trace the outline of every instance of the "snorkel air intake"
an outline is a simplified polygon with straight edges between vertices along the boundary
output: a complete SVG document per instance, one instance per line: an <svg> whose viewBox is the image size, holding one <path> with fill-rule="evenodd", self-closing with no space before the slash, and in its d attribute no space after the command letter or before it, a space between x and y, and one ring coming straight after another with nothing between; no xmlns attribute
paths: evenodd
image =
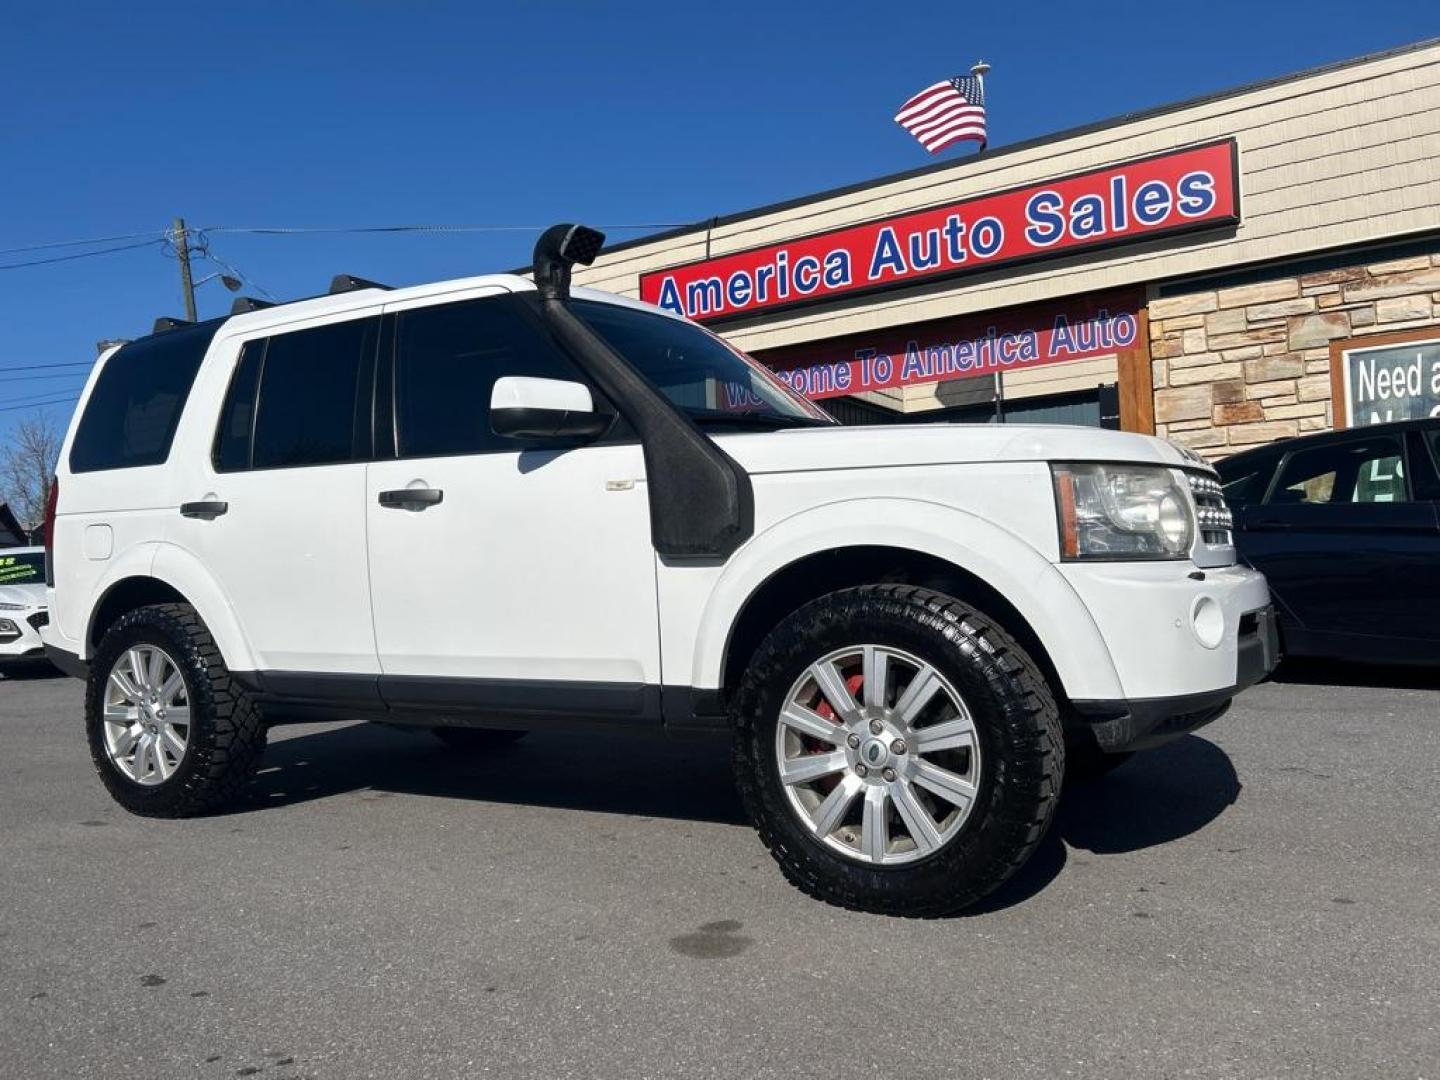
<svg viewBox="0 0 1440 1080"><path fill-rule="evenodd" d="M563 223L547 229L538 240L533 255L533 274L540 300L539 308L548 328L639 435L644 455L652 542L659 556L675 559L725 560L754 533L753 492L749 475L666 396L575 313L570 302L571 269L575 263L591 265L602 247L605 234L584 226Z"/></svg>
<svg viewBox="0 0 1440 1080"><path fill-rule="evenodd" d="M606 234L582 225L570 224L557 224L543 232L535 245L532 262L534 279L543 300L564 300L569 298L572 266L577 262L587 266L591 265L604 244Z"/></svg>

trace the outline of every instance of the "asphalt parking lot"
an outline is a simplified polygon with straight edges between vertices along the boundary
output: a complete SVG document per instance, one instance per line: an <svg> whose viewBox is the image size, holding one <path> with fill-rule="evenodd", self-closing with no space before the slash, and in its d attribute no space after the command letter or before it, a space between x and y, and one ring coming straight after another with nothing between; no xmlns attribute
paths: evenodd
<svg viewBox="0 0 1440 1080"><path fill-rule="evenodd" d="M900 921L833 910L790 890L741 818L723 745L612 737L536 736L485 759L458 759L428 736L364 725L279 728L245 806L226 816L179 822L133 819L111 803L92 774L78 719L82 687L70 679L3 680L0 692L0 1076L169 1078L672 1077L1436 1077L1440 1038L1440 678L1350 672L1339 686L1303 680L1254 688L1214 726L1126 765L1101 786L1068 792L1055 829L1032 865L980 911L943 922Z"/></svg>

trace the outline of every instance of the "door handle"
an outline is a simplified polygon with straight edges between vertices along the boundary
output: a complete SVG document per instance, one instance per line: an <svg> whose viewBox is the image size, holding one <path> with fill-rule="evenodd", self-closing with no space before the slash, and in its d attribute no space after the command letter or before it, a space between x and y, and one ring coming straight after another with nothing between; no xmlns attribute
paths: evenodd
<svg viewBox="0 0 1440 1080"><path fill-rule="evenodd" d="M196 501L181 504L179 511L182 516L202 520L213 520L228 512L228 503L224 501Z"/></svg>
<svg viewBox="0 0 1440 1080"><path fill-rule="evenodd" d="M432 488L404 488L379 492L378 498L379 505L386 508L396 508L414 510L422 510L443 502L443 490Z"/></svg>

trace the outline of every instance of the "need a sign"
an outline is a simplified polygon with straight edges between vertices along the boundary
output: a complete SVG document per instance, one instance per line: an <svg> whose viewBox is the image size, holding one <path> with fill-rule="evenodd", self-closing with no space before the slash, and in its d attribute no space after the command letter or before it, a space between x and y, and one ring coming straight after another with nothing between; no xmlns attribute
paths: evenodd
<svg viewBox="0 0 1440 1080"><path fill-rule="evenodd" d="M1440 416L1440 336L1430 340L1421 340L1378 347L1347 349L1343 351L1343 371L1346 407L1351 424L1355 426Z"/></svg>
<svg viewBox="0 0 1440 1080"><path fill-rule="evenodd" d="M770 245L640 275L641 298L700 321L726 318L1084 250L1239 221L1237 150L1233 138L1216 142L815 235L782 244Z"/></svg>

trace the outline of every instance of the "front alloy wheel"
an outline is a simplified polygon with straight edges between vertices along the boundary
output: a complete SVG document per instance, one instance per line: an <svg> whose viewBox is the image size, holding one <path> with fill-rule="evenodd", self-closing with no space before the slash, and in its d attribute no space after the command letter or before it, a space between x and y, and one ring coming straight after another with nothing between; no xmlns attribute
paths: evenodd
<svg viewBox="0 0 1440 1080"><path fill-rule="evenodd" d="M763 842L791 882L813 896L841 906L879 913L927 917L959 911L997 888L1033 853L1053 817L1064 767L1064 746L1058 704L1039 665L999 623L954 597L910 585L872 585L836 591L809 603L781 621L755 651L731 705L735 731L734 761L740 794Z"/></svg>
<svg viewBox="0 0 1440 1080"><path fill-rule="evenodd" d="M819 840L846 856L871 865L900 865L937 853L958 834L974 807L981 780L982 760L974 722L961 696L932 665L898 648L869 644L839 649L811 664L791 688L775 731L779 773L791 806L804 826Z"/></svg>

